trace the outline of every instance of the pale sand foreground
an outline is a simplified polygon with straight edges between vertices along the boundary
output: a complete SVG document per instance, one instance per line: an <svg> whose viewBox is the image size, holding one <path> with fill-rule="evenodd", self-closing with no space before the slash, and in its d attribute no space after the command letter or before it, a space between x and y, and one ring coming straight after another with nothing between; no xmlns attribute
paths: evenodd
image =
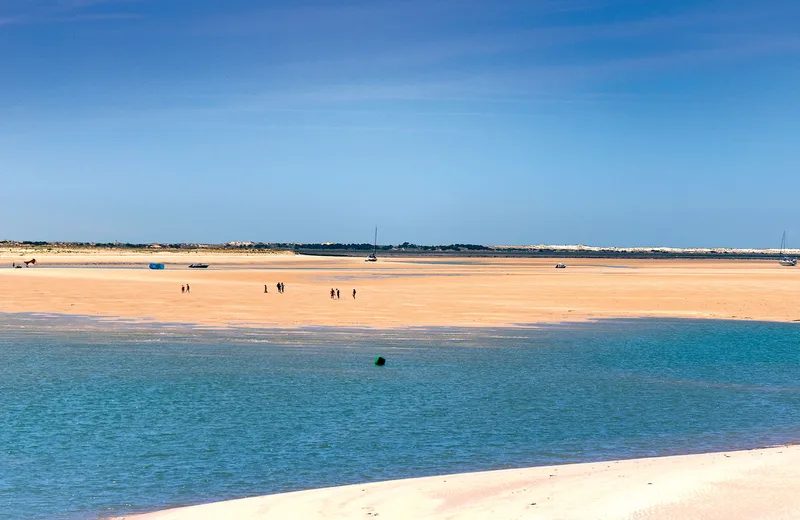
<svg viewBox="0 0 800 520"><path fill-rule="evenodd" d="M11 270L11 263L34 255L0 254L0 312L34 312L79 314L219 326L236 325L283 327L320 325L386 328L410 326L496 326L636 316L800 321L800 269L782 267L772 261L643 260L601 259L567 260L568 269L554 270L555 259L382 259L376 263L365 263L362 258L344 258L225 253L200 255L195 253L123 254L36 254L38 267ZM150 261L167 262L166 271L153 271L145 268ZM187 270L190 262L209 262L209 270ZM341 289L341 300L331 301L328 294L331 287ZM286 294L278 295L274 287L279 280L286 284ZM191 295L182 295L179 287L184 283L192 285ZM353 287L359 291L355 300L351 297Z"/></svg>
<svg viewBox="0 0 800 520"><path fill-rule="evenodd" d="M432 477L321 489L194 506L129 517L138 520L180 520L343 519L416 520L475 519L485 520L538 519L583 520L600 519L655 520L698 519L709 520L800 519L800 445L757 450L545 467Z"/></svg>

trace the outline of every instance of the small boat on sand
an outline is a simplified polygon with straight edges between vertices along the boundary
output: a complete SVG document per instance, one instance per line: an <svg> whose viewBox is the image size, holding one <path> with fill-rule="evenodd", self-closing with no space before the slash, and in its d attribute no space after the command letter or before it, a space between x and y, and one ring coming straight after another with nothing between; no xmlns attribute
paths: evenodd
<svg viewBox="0 0 800 520"><path fill-rule="evenodd" d="M555 268L559 269L563 269L566 268L566 264L560 263L558 264L556 264Z"/></svg>
<svg viewBox="0 0 800 520"><path fill-rule="evenodd" d="M163 263L150 263L149 266L150 269L157 270L164 270L165 267Z"/></svg>
<svg viewBox="0 0 800 520"><path fill-rule="evenodd" d="M365 260L365 261L370 262L376 262L377 260L376 251L377 253L377 226L375 229L374 246L373 251Z"/></svg>
<svg viewBox="0 0 800 520"><path fill-rule="evenodd" d="M784 231L783 233L781 245L779 264L782 266L793 267L797 265L797 259L790 257L786 252L786 232Z"/></svg>
<svg viewBox="0 0 800 520"><path fill-rule="evenodd" d="M188 266L189 268L193 268L204 269L209 267L209 264L199 263L193 263Z"/></svg>

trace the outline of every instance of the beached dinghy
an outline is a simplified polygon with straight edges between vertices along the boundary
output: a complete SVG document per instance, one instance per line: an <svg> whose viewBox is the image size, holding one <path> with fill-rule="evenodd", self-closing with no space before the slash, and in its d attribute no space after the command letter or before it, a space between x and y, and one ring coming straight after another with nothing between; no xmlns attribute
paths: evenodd
<svg viewBox="0 0 800 520"><path fill-rule="evenodd" d="M194 263L187 266L190 268L208 268L209 266L209 264L198 263Z"/></svg>

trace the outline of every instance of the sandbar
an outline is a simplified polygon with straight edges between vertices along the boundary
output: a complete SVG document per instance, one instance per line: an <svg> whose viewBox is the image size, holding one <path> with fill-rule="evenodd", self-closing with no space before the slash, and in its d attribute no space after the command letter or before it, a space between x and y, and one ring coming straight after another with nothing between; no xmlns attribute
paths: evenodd
<svg viewBox="0 0 800 520"><path fill-rule="evenodd" d="M37 253L37 267L10 269L11 263L20 261L25 255L8 252L0 254L0 312L38 312L111 317L147 321L188 323L216 327L238 326L273 327L334 326L384 328L447 326L452 327L495 327L633 317L688 318L778 321L800 321L800 269L782 267L773 261L717 260L536 259L516 258L383 258L375 263L364 262L363 258L231 253L77 254ZM149 262L165 262L166 270L156 271L147 268ZM194 262L210 263L209 269L187 269ZM331 301L330 288L339 289L341 297ZM278 295L276 283L283 282L287 292ZM191 294L181 294L181 285L190 284ZM556 262L567 262L567 269L554 269Z"/></svg>

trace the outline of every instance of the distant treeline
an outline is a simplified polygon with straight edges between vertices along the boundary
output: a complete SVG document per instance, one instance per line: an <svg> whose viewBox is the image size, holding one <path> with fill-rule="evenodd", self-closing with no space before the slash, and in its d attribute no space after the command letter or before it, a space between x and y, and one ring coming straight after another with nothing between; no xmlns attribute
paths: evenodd
<svg viewBox="0 0 800 520"><path fill-rule="evenodd" d="M467 244L433 245L419 245L406 242L399 245L377 245L377 251L439 251L490 251L494 249L485 245ZM331 243L320 243L312 244L286 244L287 248L292 247L296 250L330 250L369 251L373 250L374 245L369 243L355 244Z"/></svg>
<svg viewBox="0 0 800 520"><path fill-rule="evenodd" d="M303 250L334 251L372 251L375 245L368 243L268 243L252 242L217 244L175 243L163 243L151 244L147 243L97 242L56 242L34 241L0 241L0 245L11 246L93 248L104 249L162 249L185 250L208 249L253 250L288 250L299 251ZM488 251L493 249L487 246L472 244L431 245L421 245L405 242L399 245L377 245L377 251L409 250L420 251Z"/></svg>

